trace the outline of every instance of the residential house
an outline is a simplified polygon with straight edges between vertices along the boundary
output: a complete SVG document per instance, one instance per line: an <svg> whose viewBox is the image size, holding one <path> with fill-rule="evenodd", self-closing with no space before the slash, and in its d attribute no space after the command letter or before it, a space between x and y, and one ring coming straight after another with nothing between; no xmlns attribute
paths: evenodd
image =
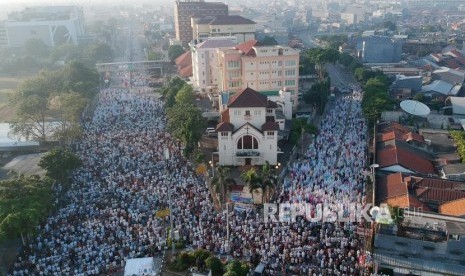
<svg viewBox="0 0 465 276"><path fill-rule="evenodd" d="M465 199L465 183L437 178L428 178L413 176L399 172L377 177L376 198L377 204L385 203L391 206L396 206L400 208L428 212L441 213L440 207L447 203L461 199Z"/></svg>
<svg viewBox="0 0 465 276"><path fill-rule="evenodd" d="M391 90L394 97L399 98L409 98L416 94L416 93L421 91L423 78L422 76L414 76L396 75L395 79L391 85Z"/></svg>
<svg viewBox="0 0 465 276"><path fill-rule="evenodd" d="M395 145L388 145L383 148L377 150L376 155L376 161L379 165L378 171L389 172L402 172L411 174L434 175L437 173L434 165L430 156L424 152L417 150L406 144L396 142Z"/></svg>

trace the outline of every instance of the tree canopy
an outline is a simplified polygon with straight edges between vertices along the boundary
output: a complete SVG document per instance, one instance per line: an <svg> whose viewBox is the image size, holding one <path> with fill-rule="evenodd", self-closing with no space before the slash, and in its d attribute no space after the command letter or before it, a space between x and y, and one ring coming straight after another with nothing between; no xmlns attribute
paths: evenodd
<svg viewBox="0 0 465 276"><path fill-rule="evenodd" d="M46 170L46 176L57 181L62 184L68 183L68 179L70 176L72 171L82 166L82 161L72 152L68 149L60 148L55 148L40 159L38 166Z"/></svg>
<svg viewBox="0 0 465 276"><path fill-rule="evenodd" d="M391 110L394 104L394 102L391 98L388 93L389 81L386 76L382 75L368 79L362 89L365 91L362 101L362 109L365 116L370 120L376 120L380 116L382 112L387 110Z"/></svg>
<svg viewBox="0 0 465 276"><path fill-rule="evenodd" d="M168 49L168 56L171 62L174 62L174 60L185 52L181 45L170 45Z"/></svg>
<svg viewBox="0 0 465 276"><path fill-rule="evenodd" d="M61 142L70 141L80 136L80 116L87 103L95 94L98 88L99 78L97 72L78 62L71 62L65 66L64 70L54 71L44 71L34 77L27 80L21 84L12 98L11 103L17 106L16 115L12 123L12 134L19 136L23 136L31 138L40 142L46 142L48 134L57 134L56 138ZM53 125L49 122L55 122Z"/></svg>
<svg viewBox="0 0 465 276"><path fill-rule="evenodd" d="M15 238L21 236L23 240L23 244L25 244L25 239L24 235L32 234L41 220L47 216L52 206L52 198L53 198L50 179L37 176L27 176L21 175L9 180L0 181L0 240Z"/></svg>
<svg viewBox="0 0 465 276"><path fill-rule="evenodd" d="M184 154L187 155L191 154L194 150L198 142L201 138L203 130L205 126L205 120L202 116L201 112L194 104L179 103L168 109L168 130L170 130L173 136L181 141L185 145Z"/></svg>
<svg viewBox="0 0 465 276"><path fill-rule="evenodd" d="M324 81L325 75L324 64L329 63L335 63L339 58L339 52L336 50L332 48L311 48L306 50L305 54L307 58L303 60L305 60L312 64L314 64L319 77L320 81Z"/></svg>

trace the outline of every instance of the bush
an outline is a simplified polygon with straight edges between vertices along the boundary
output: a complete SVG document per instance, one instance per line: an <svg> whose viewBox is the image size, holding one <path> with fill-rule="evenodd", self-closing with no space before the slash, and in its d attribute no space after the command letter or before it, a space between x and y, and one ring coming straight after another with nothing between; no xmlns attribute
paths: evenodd
<svg viewBox="0 0 465 276"><path fill-rule="evenodd" d="M223 270L223 266L219 258L218 258L214 256L211 256L207 258L205 262L206 263L206 267L212 271L212 274L216 275L221 274Z"/></svg>

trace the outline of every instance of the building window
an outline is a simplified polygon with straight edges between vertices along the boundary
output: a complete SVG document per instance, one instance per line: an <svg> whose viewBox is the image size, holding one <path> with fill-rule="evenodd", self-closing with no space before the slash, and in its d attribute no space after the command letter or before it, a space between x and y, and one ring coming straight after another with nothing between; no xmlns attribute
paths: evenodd
<svg viewBox="0 0 465 276"><path fill-rule="evenodd" d="M228 132L221 132L221 136L224 137L228 137Z"/></svg>
<svg viewBox="0 0 465 276"><path fill-rule="evenodd" d="M240 138L239 139L237 143L237 149L258 149L258 140L254 137L250 135L245 135Z"/></svg>
<svg viewBox="0 0 465 276"><path fill-rule="evenodd" d="M268 108L267 111L267 113L273 113L273 109Z"/></svg>
<svg viewBox="0 0 465 276"><path fill-rule="evenodd" d="M295 80L286 80L285 82L285 86L295 86Z"/></svg>
<svg viewBox="0 0 465 276"><path fill-rule="evenodd" d="M239 61L228 61L228 68L239 68Z"/></svg>
<svg viewBox="0 0 465 276"><path fill-rule="evenodd" d="M261 114L261 110L254 110L254 116L260 116Z"/></svg>
<svg viewBox="0 0 465 276"><path fill-rule="evenodd" d="M240 116L241 115L241 111L239 110L234 110L234 116Z"/></svg>
<svg viewBox="0 0 465 276"><path fill-rule="evenodd" d="M289 69L291 70L286 70L285 73L286 76L294 76L295 74L295 69Z"/></svg>
<svg viewBox="0 0 465 276"><path fill-rule="evenodd" d="M269 136L274 136L274 131L268 131L267 134Z"/></svg>
<svg viewBox="0 0 465 276"><path fill-rule="evenodd" d="M278 76L282 76L282 71L278 71Z"/></svg>
<svg viewBox="0 0 465 276"><path fill-rule="evenodd" d="M238 71L230 71L229 73L228 71L229 78L236 78L240 76L240 72Z"/></svg>
<svg viewBox="0 0 465 276"><path fill-rule="evenodd" d="M229 83L229 87L233 88L235 87L239 87L240 85L240 81L230 81Z"/></svg>
<svg viewBox="0 0 465 276"><path fill-rule="evenodd" d="M288 66L295 66L296 65L296 61L294 60L286 60L285 65Z"/></svg>
<svg viewBox="0 0 465 276"><path fill-rule="evenodd" d="M282 66L282 61L278 61L278 66Z"/></svg>
<svg viewBox="0 0 465 276"><path fill-rule="evenodd" d="M245 112L245 116L250 116L250 110L246 110Z"/></svg>

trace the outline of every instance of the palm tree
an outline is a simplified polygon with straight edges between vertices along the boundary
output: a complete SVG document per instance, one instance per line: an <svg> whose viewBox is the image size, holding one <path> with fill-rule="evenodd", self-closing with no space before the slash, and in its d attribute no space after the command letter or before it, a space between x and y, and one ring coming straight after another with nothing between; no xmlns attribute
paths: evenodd
<svg viewBox="0 0 465 276"><path fill-rule="evenodd" d="M262 180L262 190L263 188L262 197L262 203L264 203L268 200L278 181L276 174L272 171L271 167L268 161L267 160L265 164L262 168L260 172L260 177Z"/></svg>
<svg viewBox="0 0 465 276"><path fill-rule="evenodd" d="M227 184L228 179L230 175L230 168L219 166L216 170L217 172L213 178L212 179L211 184L215 187L215 191L220 194L220 204L223 204L225 200L225 187Z"/></svg>
<svg viewBox="0 0 465 276"><path fill-rule="evenodd" d="M246 182L249 188L249 190L252 195L252 199L254 202L254 193L257 189L262 188L262 179L260 175L258 174L254 168L252 168L242 174L241 175L241 179Z"/></svg>

